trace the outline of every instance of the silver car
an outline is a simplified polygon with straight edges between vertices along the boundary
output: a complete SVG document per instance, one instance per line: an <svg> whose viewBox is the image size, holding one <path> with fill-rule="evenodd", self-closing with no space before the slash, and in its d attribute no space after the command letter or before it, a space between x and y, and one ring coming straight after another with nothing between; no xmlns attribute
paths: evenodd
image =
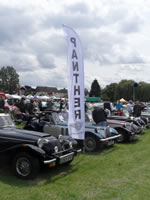
<svg viewBox="0 0 150 200"><path fill-rule="evenodd" d="M113 145L116 139L120 137L119 133L113 128L109 126L105 126L107 127L96 125L95 123L91 123L90 121L85 123L85 135L84 146L86 151L91 152L92 152L98 149L102 149L105 146L109 146ZM67 112L60 112L62 113L54 112L47 112L47 117L48 121L49 122L44 125L43 130L46 133L50 133L48 134L56 136L63 135L68 135L68 126L67 122L68 120L68 116Z"/></svg>

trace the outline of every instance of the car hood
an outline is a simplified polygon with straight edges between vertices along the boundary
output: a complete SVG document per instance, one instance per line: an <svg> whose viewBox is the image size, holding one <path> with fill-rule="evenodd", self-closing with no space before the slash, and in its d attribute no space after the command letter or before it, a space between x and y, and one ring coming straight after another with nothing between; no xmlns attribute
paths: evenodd
<svg viewBox="0 0 150 200"><path fill-rule="evenodd" d="M131 119L125 116L110 116L106 119L115 120L121 120L125 121L129 119Z"/></svg>
<svg viewBox="0 0 150 200"><path fill-rule="evenodd" d="M107 122L110 124L116 124L123 125L127 122L124 121L116 120L111 119L107 119Z"/></svg>
<svg viewBox="0 0 150 200"><path fill-rule="evenodd" d="M49 137L50 135L45 133L33 131L23 130L24 129L10 128L4 128L0 129L0 138L4 138L4 137L6 138L17 139L15 140L20 139L30 141L36 141L40 138L45 137Z"/></svg>

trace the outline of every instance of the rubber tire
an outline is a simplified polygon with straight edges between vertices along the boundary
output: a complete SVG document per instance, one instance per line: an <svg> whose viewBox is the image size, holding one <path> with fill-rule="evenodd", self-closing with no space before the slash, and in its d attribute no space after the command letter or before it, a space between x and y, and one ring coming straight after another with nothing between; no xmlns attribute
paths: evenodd
<svg viewBox="0 0 150 200"><path fill-rule="evenodd" d="M122 143L123 142L127 142L128 140L128 134L123 130L122 130L117 131L119 132L120 135L121 133L121 137L117 138L117 142Z"/></svg>
<svg viewBox="0 0 150 200"><path fill-rule="evenodd" d="M12 162L12 170L16 177L23 179L32 179L36 177L40 170L40 166L39 159L37 157L33 156L28 153L24 152L22 152L17 154L16 154ZM24 174L20 171L19 173L19 168L17 171L17 163L18 163L20 159L27 161L26 163L29 164L30 170L25 176L25 174L23 175Z"/></svg>
<svg viewBox="0 0 150 200"><path fill-rule="evenodd" d="M84 145L85 149L85 151L89 152L93 152L97 150L98 146L97 148L97 142L96 138L90 135L89 135L85 137Z"/></svg>

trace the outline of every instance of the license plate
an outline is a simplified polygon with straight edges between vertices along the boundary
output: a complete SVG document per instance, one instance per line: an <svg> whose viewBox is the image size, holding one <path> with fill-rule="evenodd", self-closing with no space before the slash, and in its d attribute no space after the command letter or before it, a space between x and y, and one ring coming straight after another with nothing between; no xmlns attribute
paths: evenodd
<svg viewBox="0 0 150 200"><path fill-rule="evenodd" d="M73 152L71 153L60 157L59 164L61 164L71 161L73 158L74 153Z"/></svg>
<svg viewBox="0 0 150 200"><path fill-rule="evenodd" d="M107 145L110 146L114 144L114 140L109 140L111 141L108 141Z"/></svg>

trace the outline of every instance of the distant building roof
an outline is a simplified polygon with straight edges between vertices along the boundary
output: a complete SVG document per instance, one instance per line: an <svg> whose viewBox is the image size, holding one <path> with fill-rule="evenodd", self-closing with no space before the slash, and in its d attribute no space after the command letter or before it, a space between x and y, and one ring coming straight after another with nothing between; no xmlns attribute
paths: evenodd
<svg viewBox="0 0 150 200"><path fill-rule="evenodd" d="M65 89L61 89L56 92L58 93L62 93L66 94L67 93L67 89L63 88Z"/></svg>
<svg viewBox="0 0 150 200"><path fill-rule="evenodd" d="M35 90L37 92L45 92L51 94L49 93L57 92L57 88L55 87L47 87L41 86L37 86Z"/></svg>

